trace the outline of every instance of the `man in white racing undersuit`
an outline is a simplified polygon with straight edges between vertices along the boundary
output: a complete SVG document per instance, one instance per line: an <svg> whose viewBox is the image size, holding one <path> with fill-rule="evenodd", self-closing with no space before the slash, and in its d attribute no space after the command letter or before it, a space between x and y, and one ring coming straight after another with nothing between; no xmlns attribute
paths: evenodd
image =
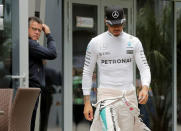
<svg viewBox="0 0 181 131"><path fill-rule="evenodd" d="M149 131L149 129L137 118L139 114L138 103L143 104L147 103L148 97L148 93L151 77L150 69L147 63L146 57L145 57L142 45L139 39L133 36L128 34L123 31L123 25L125 21L124 12L122 8L116 6L112 7L106 7L106 19L105 19L108 30L92 39L89 43L87 47L84 66L82 83L82 87L84 98L84 115L86 119L90 121L93 120L90 131L103 131L101 130L110 131ZM99 83L98 87L97 100L98 101L95 115L93 116L93 109L90 100L90 96L92 80L92 76L96 63L98 64ZM133 72L134 62L135 62L140 72L142 85L142 89L138 95L138 101L137 103L137 99L135 87L133 84ZM101 128L99 127L101 122Z"/></svg>

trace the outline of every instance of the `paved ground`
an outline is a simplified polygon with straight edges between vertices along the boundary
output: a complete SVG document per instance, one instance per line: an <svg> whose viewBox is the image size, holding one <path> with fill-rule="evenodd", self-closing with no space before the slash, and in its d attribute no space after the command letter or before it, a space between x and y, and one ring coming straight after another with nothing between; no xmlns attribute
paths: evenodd
<svg viewBox="0 0 181 131"><path fill-rule="evenodd" d="M50 128L46 131L63 131L58 128Z"/></svg>
<svg viewBox="0 0 181 131"><path fill-rule="evenodd" d="M77 129L74 124L73 126L73 131L89 131L89 125L86 124L88 123L83 123L79 125L78 124ZM51 128L50 130L50 128L46 131L62 131L60 128L56 129L57 128ZM181 131L181 125L178 125L177 127L177 131Z"/></svg>
<svg viewBox="0 0 181 131"><path fill-rule="evenodd" d="M83 121L84 122L82 122L76 126L75 125L74 123L73 125L73 131L89 131L89 127L90 127L88 123ZM46 131L62 131L60 128L56 129L58 128L50 128Z"/></svg>
<svg viewBox="0 0 181 131"><path fill-rule="evenodd" d="M181 125L178 125L177 127L177 131L181 131Z"/></svg>

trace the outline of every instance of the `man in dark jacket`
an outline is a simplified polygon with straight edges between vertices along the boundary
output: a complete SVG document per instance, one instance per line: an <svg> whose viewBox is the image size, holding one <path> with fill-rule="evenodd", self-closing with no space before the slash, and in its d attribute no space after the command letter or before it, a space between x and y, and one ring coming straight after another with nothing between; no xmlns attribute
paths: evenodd
<svg viewBox="0 0 181 131"><path fill-rule="evenodd" d="M51 35L50 30L48 26L42 23L42 22L39 18L35 17L29 17L28 23L29 25L28 31L29 37L29 85L30 87L41 88L45 87L45 75L44 64L45 60L50 60L55 59L57 55L56 52L56 48L55 46L56 44L52 36ZM47 47L41 46L38 42L39 39L42 31L45 33L47 40ZM31 126L31 131L34 131L35 124L36 112L38 105L38 99L37 101L32 115Z"/></svg>

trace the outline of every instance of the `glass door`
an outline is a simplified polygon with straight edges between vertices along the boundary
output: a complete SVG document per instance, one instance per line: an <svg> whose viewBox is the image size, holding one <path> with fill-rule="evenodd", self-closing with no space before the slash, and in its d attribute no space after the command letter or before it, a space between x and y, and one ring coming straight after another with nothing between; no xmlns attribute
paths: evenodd
<svg viewBox="0 0 181 131"><path fill-rule="evenodd" d="M28 87L28 36L27 32L28 28L28 21L24 21L27 20L28 12L27 7L28 5L27 0L19 2L15 1L7 0L0 0L0 88L11 88ZM18 10L20 5L23 5L23 8L21 8L21 12Z"/></svg>
<svg viewBox="0 0 181 131"><path fill-rule="evenodd" d="M88 130L90 124L84 118L83 111L84 107L82 91L81 86L82 88L82 75L84 62L85 52L88 44L90 40L98 34L98 18L97 14L98 10L97 5L81 4L77 3L73 3L72 6L72 15L73 19L72 32L72 42L73 52L72 50L73 58L72 74L73 80L73 126L73 130L75 131Z"/></svg>
<svg viewBox="0 0 181 131"><path fill-rule="evenodd" d="M11 17L11 9L8 13L6 10L8 5L11 5L10 1L3 1L1 0L0 3L0 88L12 88L12 80L8 76L12 74L12 36Z"/></svg>
<svg viewBox="0 0 181 131"><path fill-rule="evenodd" d="M104 16L105 8L106 6L110 6L110 4L115 5L120 4L120 6L124 8L125 14L125 16L127 20L125 27L125 31L128 32L128 25L130 21L128 17L130 12L130 9L129 4L125 5L121 3L117 3L116 1L107 2L103 1L100 6L99 3L96 5L88 3L86 4L79 2L81 3L72 3L72 34L72 73L73 81L72 79L73 91L73 131L89 130L90 126L91 123L85 120L83 113L84 106L83 99L83 95L81 87L82 87L82 75L85 56L86 50L88 44L91 39L92 38L99 34L99 29L101 30L100 33L104 32L106 30L106 26L105 29L101 29L101 26L104 26ZM91 94L91 101L92 103L96 103L96 97L97 79L96 81L97 72L96 74L97 69L95 69L93 75L92 79L93 79ZM98 24L101 23L100 25Z"/></svg>
<svg viewBox="0 0 181 131"><path fill-rule="evenodd" d="M115 0L109 0L111 1L103 0L74 0L68 1L68 0L64 2L65 9L64 16L65 19L64 24L65 29L64 30L64 104L64 119L64 130L69 131L71 130L76 131L89 130L91 123L85 120L83 113L84 106L83 99L83 95L81 87L82 87L82 74L86 49L88 44L91 39L99 34L103 33L106 29L104 21L104 15L105 7L111 5L120 5L120 7L124 8L125 13L127 21L125 28L125 32L133 32L131 26L131 21L134 19L131 19L131 6L132 6L131 2L123 2ZM91 95L91 102L94 103L96 102L96 91L98 80L96 79L97 73L95 72L99 69L95 69L93 76L93 81ZM69 122L72 120L72 123Z"/></svg>
<svg viewBox="0 0 181 131"><path fill-rule="evenodd" d="M175 29L176 33L176 51L177 49L176 53L177 69L175 70L177 70L176 74L177 72L176 78L177 78L176 82L177 80L177 87L176 89L177 93L176 91L177 96L176 94L177 98L175 99L177 99L176 104L177 102L177 131L180 131L181 129L181 69L178 67L181 67L181 59L180 61L181 53L181 2L176 2L175 11L175 15L176 29L175 27L176 31Z"/></svg>

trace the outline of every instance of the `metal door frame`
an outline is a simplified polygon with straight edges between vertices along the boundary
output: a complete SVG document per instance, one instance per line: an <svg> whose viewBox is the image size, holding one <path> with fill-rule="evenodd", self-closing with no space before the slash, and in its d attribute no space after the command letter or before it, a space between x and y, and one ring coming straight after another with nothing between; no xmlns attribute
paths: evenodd
<svg viewBox="0 0 181 131"><path fill-rule="evenodd" d="M28 63L29 56L28 51L29 53L28 46L28 0L13 0L12 3L12 75L12 79L19 79L19 88L24 87L28 88L29 82L29 61Z"/></svg>
<svg viewBox="0 0 181 131"><path fill-rule="evenodd" d="M172 130L175 131L177 131L177 21L176 23L177 19L177 8L179 8L180 7L181 9L181 0L180 2L175 1L174 4L174 39L173 54L173 69L174 67L173 72L173 94L172 92L173 96L172 100L173 102L173 110L172 112L173 118L172 122L173 126Z"/></svg>

